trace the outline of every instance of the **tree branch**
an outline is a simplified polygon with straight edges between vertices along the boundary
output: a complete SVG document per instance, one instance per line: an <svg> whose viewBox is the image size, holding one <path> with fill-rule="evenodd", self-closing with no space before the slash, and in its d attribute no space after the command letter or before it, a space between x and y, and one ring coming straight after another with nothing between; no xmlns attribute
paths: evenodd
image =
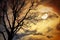
<svg viewBox="0 0 60 40"><path fill-rule="evenodd" d="M4 40L6 40L4 33L0 31L1 35L2 34L4 38Z"/></svg>
<svg viewBox="0 0 60 40"><path fill-rule="evenodd" d="M6 12L6 18L7 18L10 29L11 29L11 26L10 21L8 17L8 14Z"/></svg>
<svg viewBox="0 0 60 40"><path fill-rule="evenodd" d="M4 26L6 31L8 35L10 34L9 30L7 28L5 21L4 12L3 14L3 21L4 25L2 26Z"/></svg>
<svg viewBox="0 0 60 40"><path fill-rule="evenodd" d="M14 19L12 25L13 23L12 28L11 32L12 31L14 30L14 29L16 18L17 17L16 14L20 11L17 11L17 7L16 6L17 5L18 7L17 3L19 2L17 0L16 5L15 4L14 6L13 4L13 13ZM21 5L21 6L19 10L21 10L21 9L23 6L25 1L24 0L22 4ZM16 8L16 9L15 10L15 8Z"/></svg>
<svg viewBox="0 0 60 40"><path fill-rule="evenodd" d="M32 4L27 12L24 17L18 24L16 27L14 32L17 31L17 30L19 26L23 26L24 25L20 25L21 23L22 22L23 22L26 17L28 13L31 9L29 9L33 6L33 2ZM22 27L20 27L20 28L21 28Z"/></svg>
<svg viewBox="0 0 60 40"><path fill-rule="evenodd" d="M21 5L17 11L17 14L19 12L24 5L25 4L25 0L24 0Z"/></svg>

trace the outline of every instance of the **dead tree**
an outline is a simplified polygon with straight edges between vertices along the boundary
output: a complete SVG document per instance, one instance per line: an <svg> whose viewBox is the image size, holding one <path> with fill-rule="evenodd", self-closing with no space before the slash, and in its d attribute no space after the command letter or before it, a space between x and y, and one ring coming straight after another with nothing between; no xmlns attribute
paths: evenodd
<svg viewBox="0 0 60 40"><path fill-rule="evenodd" d="M30 5L27 9L26 7L27 10L24 15L22 19L18 19L21 21L18 21L16 27L15 25L17 18L18 14L22 13L21 12L21 11L25 10L23 8L25 7L27 3L26 4L26 0L3 0L0 6L2 7L0 7L1 11L0 9L1 12L0 13L2 14L2 18L3 24L1 25L3 25L8 36L8 40L12 40L15 35L17 32L17 31L21 29L24 23L23 21L24 21L28 13L31 9L30 9L33 5L34 2L30 1ZM10 21L8 15L8 7L10 7L12 11L13 18L12 23ZM9 27L7 26L5 18L6 19L7 19ZM4 38L6 40L5 36ZM2 35L4 36L6 35ZM22 10L22 9L23 9L24 10ZM3 33L2 32L2 34L3 34Z"/></svg>

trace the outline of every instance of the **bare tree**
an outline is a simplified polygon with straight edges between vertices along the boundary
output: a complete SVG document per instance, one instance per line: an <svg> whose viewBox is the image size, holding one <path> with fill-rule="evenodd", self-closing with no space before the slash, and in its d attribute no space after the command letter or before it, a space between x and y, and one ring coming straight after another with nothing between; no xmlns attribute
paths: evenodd
<svg viewBox="0 0 60 40"><path fill-rule="evenodd" d="M1 0L0 2L2 2L0 3L0 12L2 14L2 21L3 21L3 24L2 25L3 25L8 36L8 40L12 40L15 35L18 32L18 30L20 30L21 29L24 23L24 21L29 11L32 9L30 9L33 5L34 2L30 0L30 3L29 4L30 6L29 6L26 8L27 3L28 4L26 1L28 0L4 0L3 1ZM12 20L12 23L10 21L9 17L8 17L8 7L10 7L12 11L12 15L13 15L13 20ZM24 16L21 19L18 20L18 22L17 22L17 17L19 13L21 15L24 10L24 8L28 10L25 11ZM4 36L4 40L6 40L5 35L3 33L5 32L1 32L3 35ZM9 26L8 27L6 21L7 20ZM17 22L17 25L15 25L16 23ZM5 19L7 19L5 20Z"/></svg>

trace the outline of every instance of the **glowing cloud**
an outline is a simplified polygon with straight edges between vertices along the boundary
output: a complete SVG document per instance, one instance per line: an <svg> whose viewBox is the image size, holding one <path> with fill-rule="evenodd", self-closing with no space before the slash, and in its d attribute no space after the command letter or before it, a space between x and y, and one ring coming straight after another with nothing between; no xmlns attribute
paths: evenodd
<svg viewBox="0 0 60 40"><path fill-rule="evenodd" d="M41 18L42 19L47 19L48 18L48 14L44 14Z"/></svg>

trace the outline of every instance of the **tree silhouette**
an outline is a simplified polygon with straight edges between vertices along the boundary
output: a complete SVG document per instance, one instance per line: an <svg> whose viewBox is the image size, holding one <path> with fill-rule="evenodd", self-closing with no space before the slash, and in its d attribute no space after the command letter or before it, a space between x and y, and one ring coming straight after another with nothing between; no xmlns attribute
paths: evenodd
<svg viewBox="0 0 60 40"><path fill-rule="evenodd" d="M25 6L26 6L27 3L26 3L26 0L2 0L0 1L0 14L2 14L2 21L3 21L3 24L2 25L3 25L8 36L8 40L12 40L15 35L18 32L18 30L20 30L22 27L24 23L24 21L28 13L31 9L30 9L33 5L34 2L30 1L30 6L28 6L28 8L26 8L28 10L25 13L22 19L19 19L20 21L17 22L17 16L18 16L18 14L20 14L22 10L23 11ZM11 23L9 18L9 15L8 14L10 14L8 13L8 7L10 7L11 10L12 10L12 13L11 14L13 15L13 19ZM0 32L3 36L4 37L4 40L6 40L6 38L4 34L4 32ZM15 26L15 23L17 22L17 25ZM8 22L8 24L9 26L7 26L7 22ZM8 21L6 22L6 21ZM22 9L23 9L23 10Z"/></svg>

